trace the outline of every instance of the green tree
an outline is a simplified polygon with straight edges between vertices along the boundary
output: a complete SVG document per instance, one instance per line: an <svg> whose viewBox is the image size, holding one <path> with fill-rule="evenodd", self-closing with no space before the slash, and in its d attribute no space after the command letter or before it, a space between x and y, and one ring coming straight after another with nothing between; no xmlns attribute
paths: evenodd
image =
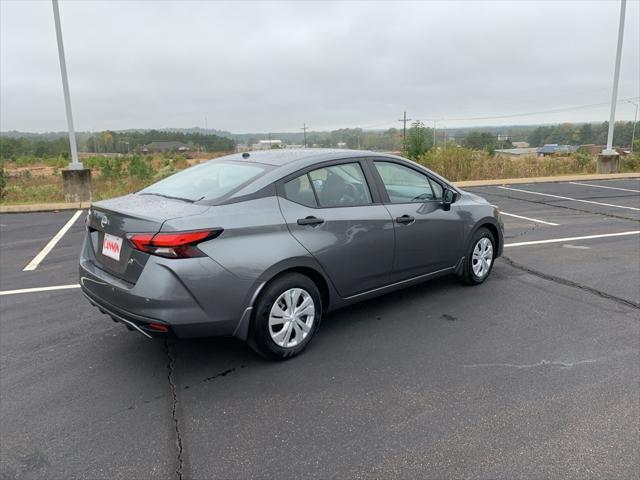
<svg viewBox="0 0 640 480"><path fill-rule="evenodd" d="M472 131L467 135L463 141L463 145L468 148L476 150L480 150L487 149L485 150L495 151L495 140L493 135L488 132L484 132Z"/></svg>
<svg viewBox="0 0 640 480"><path fill-rule="evenodd" d="M407 132L404 152L407 157L415 159L429 150L433 146L433 142L428 130L421 121L414 121Z"/></svg>

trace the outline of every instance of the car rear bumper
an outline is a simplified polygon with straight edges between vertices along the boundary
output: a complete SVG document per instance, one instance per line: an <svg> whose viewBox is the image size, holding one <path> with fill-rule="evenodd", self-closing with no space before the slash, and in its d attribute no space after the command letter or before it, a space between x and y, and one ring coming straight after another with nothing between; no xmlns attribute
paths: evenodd
<svg viewBox="0 0 640 480"><path fill-rule="evenodd" d="M237 334L239 323L250 314L254 288L254 281L239 278L232 274L208 257L185 259L166 259L158 257L150 257L135 284L129 283L97 267L83 248L83 254L80 259L79 273L81 289L90 302L113 319L149 337L171 335L182 338L208 336L232 336Z"/></svg>

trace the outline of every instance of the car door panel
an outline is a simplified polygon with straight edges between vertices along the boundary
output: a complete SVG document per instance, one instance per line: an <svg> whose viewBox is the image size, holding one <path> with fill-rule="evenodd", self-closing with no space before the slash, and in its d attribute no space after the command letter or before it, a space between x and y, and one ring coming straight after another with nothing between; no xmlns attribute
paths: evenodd
<svg viewBox="0 0 640 480"><path fill-rule="evenodd" d="M371 167L379 186L385 196L384 203L394 221L396 241L394 261L394 278L408 278L437 271L454 266L461 256L461 245L463 233L463 222L459 215L459 211L454 205L449 209L443 208L441 201L435 197L443 191L440 185L436 190L430 182L434 182L429 176L404 164L373 160ZM424 178L424 184L419 184L418 178ZM412 175L414 184L410 185Z"/></svg>
<svg viewBox="0 0 640 480"><path fill-rule="evenodd" d="M341 296L347 297L385 284L393 264L394 240L394 226L388 210L383 205L377 205L331 208L309 208L283 198L279 198L282 212L291 233L321 264ZM325 221L314 225L299 225L298 220L314 217Z"/></svg>
<svg viewBox="0 0 640 480"><path fill-rule="evenodd" d="M341 296L346 297L379 287L387 283L393 267L395 236L393 222L388 210L378 202L374 202L378 195L377 190L371 188L366 177L370 175L361 162L352 160L318 166L282 181L279 199L282 213L291 233L320 263Z"/></svg>

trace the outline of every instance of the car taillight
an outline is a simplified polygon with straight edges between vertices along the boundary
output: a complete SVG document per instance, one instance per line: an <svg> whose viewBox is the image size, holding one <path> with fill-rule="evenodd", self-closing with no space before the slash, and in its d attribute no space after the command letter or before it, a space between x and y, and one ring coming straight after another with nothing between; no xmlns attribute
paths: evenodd
<svg viewBox="0 0 640 480"><path fill-rule="evenodd" d="M196 244L218 237L224 230L219 228L217 229L184 232L152 233L143 233L129 234L127 238L135 249L151 254L171 258L187 258L204 256L203 252L198 249Z"/></svg>

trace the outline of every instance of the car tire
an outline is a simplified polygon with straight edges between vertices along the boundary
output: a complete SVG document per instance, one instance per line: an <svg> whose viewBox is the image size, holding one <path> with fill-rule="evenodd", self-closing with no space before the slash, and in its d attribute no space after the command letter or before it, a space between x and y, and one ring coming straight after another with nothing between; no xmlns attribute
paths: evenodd
<svg viewBox="0 0 640 480"><path fill-rule="evenodd" d="M482 227L475 232L470 243L459 278L467 285L477 285L483 283L489 276L495 262L496 241L492 233L487 229Z"/></svg>
<svg viewBox="0 0 640 480"><path fill-rule="evenodd" d="M282 360L294 357L306 347L317 330L319 326L322 314L322 305L320 293L315 283L307 276L297 273L289 273L274 279L265 286L254 306L249 343L256 352L269 359Z"/></svg>

